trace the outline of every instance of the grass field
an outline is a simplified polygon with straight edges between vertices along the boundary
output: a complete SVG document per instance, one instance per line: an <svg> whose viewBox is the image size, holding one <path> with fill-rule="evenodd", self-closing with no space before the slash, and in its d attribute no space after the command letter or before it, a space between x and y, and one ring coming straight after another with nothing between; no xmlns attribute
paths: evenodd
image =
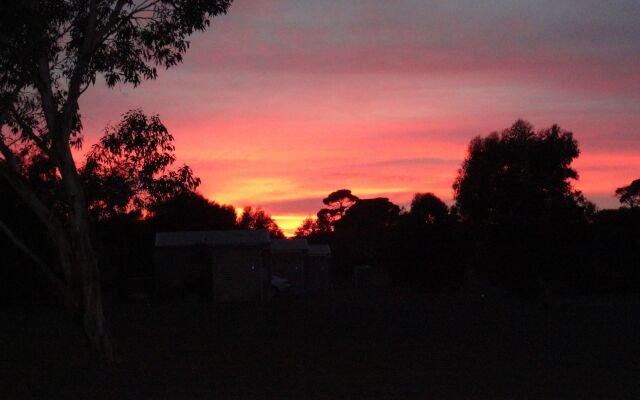
<svg viewBox="0 0 640 400"><path fill-rule="evenodd" d="M404 289L337 289L322 297L303 299L280 299L265 307L242 305L215 307L206 302L187 300L172 304L137 301L110 305L106 310L124 360L117 366L101 366L79 343L84 343L81 332L57 310L31 307L7 307L0 309L0 399L212 399L216 398L247 399L357 398L368 399L640 399L640 301L627 298L568 299L540 302L421 295Z"/></svg>

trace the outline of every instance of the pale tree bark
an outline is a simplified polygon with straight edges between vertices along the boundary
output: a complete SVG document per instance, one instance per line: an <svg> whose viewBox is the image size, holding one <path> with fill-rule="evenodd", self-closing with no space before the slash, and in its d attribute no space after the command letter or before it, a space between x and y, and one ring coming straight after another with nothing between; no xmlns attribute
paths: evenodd
<svg viewBox="0 0 640 400"><path fill-rule="evenodd" d="M86 200L83 187L69 150L67 154L63 154L65 161L64 166L60 171L71 208L69 220L69 228L74 258L73 279L78 282L81 298L83 327L90 341L99 354L111 361L115 360L115 353L111 336L106 325L102 301L98 264L90 239Z"/></svg>
<svg viewBox="0 0 640 400"><path fill-rule="evenodd" d="M17 80L27 99L21 103L32 118L23 125L18 122L22 140L34 143L51 161L59 174L67 208L64 215L56 215L28 188L9 151L0 160L0 173L45 226L58 255L64 274L64 283L70 309L81 316L86 334L95 349L108 359L113 360L113 344L105 323L97 260L90 240L87 204L82 183L70 147L75 143L78 126L78 100L85 90L94 83L98 74L104 73L109 87L120 81L136 85L146 79L156 79L156 66L171 67L180 62L188 44L185 40L192 32L205 30L210 18L227 12L231 0L170 2L155 0L89 0L85 2L69 2L68 19L56 14L49 27L46 20L42 26L17 25L15 46L7 46L5 67L9 78L3 81L5 86ZM191 6L203 12L202 19L178 9ZM17 14L26 16L38 9L26 7ZM6 103L4 96L0 96L0 103ZM11 121L12 128L17 129L15 121ZM127 33L124 40L120 40L123 32ZM21 32L21 27L27 28L28 32Z"/></svg>
<svg viewBox="0 0 640 400"><path fill-rule="evenodd" d="M90 242L89 227L80 180L76 173L76 180L70 179L64 184L71 187L68 192L75 186L76 195L72 204L70 204L72 210L65 223L61 222L38 198L17 173L8 169L5 156L4 165L0 165L0 178L7 182L45 227L56 251L63 275L62 279L52 272L42 259L11 231L7 225L0 221L0 231L38 266L42 269L64 298L67 310L73 315L81 319L84 330L93 348L108 361L115 361L117 357L115 353L112 339L108 331L103 310L99 275L97 261Z"/></svg>
<svg viewBox="0 0 640 400"><path fill-rule="evenodd" d="M83 187L68 144L69 133L58 135L55 148L41 148L58 168L69 205L69 213L63 222L48 208L25 182L19 171L17 159L7 144L0 138L0 153L4 158L0 164L0 178L6 181L45 227L56 251L64 277L60 280L44 262L19 239L4 222L0 226L0 231L41 268L59 290L64 298L67 310L73 315L81 319L83 328L92 346L100 356L110 362L117 360L112 339L107 328L103 308L97 260L91 245L86 204ZM29 126L23 126L23 130L29 130ZM52 122L58 119L52 117Z"/></svg>
<svg viewBox="0 0 640 400"><path fill-rule="evenodd" d="M87 208L84 191L71 151L70 141L78 108L78 100L83 91L82 86L92 54L96 46L116 25L117 17L127 1L118 0L103 31L96 32L98 13L96 0L90 0L88 4L89 16L75 67L67 82L67 89L63 99L56 95L56 79L52 75L49 57L45 49L30 74L39 101L48 140L44 140L33 132L28 123L17 122L24 136L28 137L51 161L59 172L68 207L68 215L55 215L25 182L18 167L18 161L0 133L0 177L6 181L43 224L56 251L64 277L59 280L40 258L2 222L0 232L4 234L37 265L46 270L50 279L62 293L68 311L80 318L86 335L94 349L108 361L114 361L116 357L112 340L105 321L97 260L91 244ZM8 112L14 111L13 104L22 88L17 88L11 97L5 99L0 118L0 129L4 124Z"/></svg>

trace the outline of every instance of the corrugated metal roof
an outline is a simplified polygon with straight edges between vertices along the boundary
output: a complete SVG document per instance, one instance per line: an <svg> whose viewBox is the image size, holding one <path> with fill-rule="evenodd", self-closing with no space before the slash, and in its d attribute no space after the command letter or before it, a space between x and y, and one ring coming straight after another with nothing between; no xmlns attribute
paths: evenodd
<svg viewBox="0 0 640 400"><path fill-rule="evenodd" d="M269 244L270 240L269 235L267 230L222 230L218 231L201 231L179 232L156 232L155 247L173 247L198 245L219 246L257 246Z"/></svg>
<svg viewBox="0 0 640 400"><path fill-rule="evenodd" d="M309 245L309 255L320 256L330 256L331 254L331 250L329 245L323 244L319 244L321 245Z"/></svg>
<svg viewBox="0 0 640 400"><path fill-rule="evenodd" d="M307 240L303 238L294 238L290 239L276 239L272 241L270 245L272 252L299 252L309 251L309 246Z"/></svg>

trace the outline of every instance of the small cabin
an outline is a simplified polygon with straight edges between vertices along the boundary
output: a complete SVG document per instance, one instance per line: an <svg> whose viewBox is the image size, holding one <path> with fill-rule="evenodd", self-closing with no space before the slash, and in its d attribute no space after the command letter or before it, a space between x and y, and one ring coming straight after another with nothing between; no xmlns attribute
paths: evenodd
<svg viewBox="0 0 640 400"><path fill-rule="evenodd" d="M156 268L155 273L157 290L162 294L177 293L190 293L203 294L212 298L217 302L237 302L242 301L263 302L268 300L270 288L270 272L264 260L270 241L267 230L230 230L224 231L177 232L157 232L156 237Z"/></svg>
<svg viewBox="0 0 640 400"><path fill-rule="evenodd" d="M300 294L305 291L305 265L307 261L307 255L309 251L309 247L307 239L297 238L291 239L276 239L271 241L270 248L271 257L270 258L270 267L272 276L287 279L291 285L291 290L295 293Z"/></svg>
<svg viewBox="0 0 640 400"><path fill-rule="evenodd" d="M307 257L307 261L305 271L305 287L308 292L320 292L326 290L330 287L330 278L331 250L329 245L324 245L309 245L309 249Z"/></svg>

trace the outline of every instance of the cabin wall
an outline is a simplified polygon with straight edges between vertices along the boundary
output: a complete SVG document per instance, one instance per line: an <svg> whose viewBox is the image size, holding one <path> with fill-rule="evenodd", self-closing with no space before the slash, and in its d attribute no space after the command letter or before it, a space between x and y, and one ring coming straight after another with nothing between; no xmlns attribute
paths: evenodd
<svg viewBox="0 0 640 400"><path fill-rule="evenodd" d="M301 252L293 252L289 253L271 253L271 273L273 275L288 279L292 287L295 292L303 292L305 289L305 277L304 273L305 267L305 254Z"/></svg>
<svg viewBox="0 0 640 400"><path fill-rule="evenodd" d="M155 257L155 273L156 289L159 294L164 295L174 294L191 295L210 296L211 290L209 283L211 280L210 255L210 250L203 246L189 246L187 247L168 247L156 248Z"/></svg>
<svg viewBox="0 0 640 400"><path fill-rule="evenodd" d="M259 302L265 300L265 269L262 257L262 249L258 247L223 247L213 249L211 253L213 292L214 300L218 302L234 302L238 301Z"/></svg>
<svg viewBox="0 0 640 400"><path fill-rule="evenodd" d="M309 255L307 258L307 264L305 270L305 287L308 292L320 292L328 289L330 285L330 278L329 274L330 266L330 256L315 256Z"/></svg>

